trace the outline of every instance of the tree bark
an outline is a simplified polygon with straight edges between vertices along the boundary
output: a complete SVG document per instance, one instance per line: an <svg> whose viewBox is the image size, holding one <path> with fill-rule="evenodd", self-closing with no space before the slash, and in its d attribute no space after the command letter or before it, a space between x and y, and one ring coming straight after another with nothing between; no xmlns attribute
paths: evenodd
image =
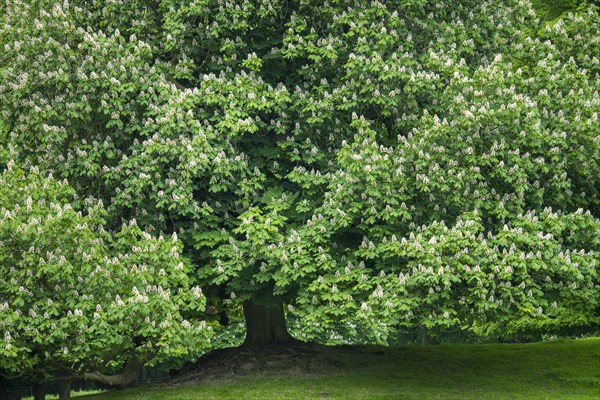
<svg viewBox="0 0 600 400"><path fill-rule="evenodd" d="M148 355L144 360L134 357L127 362L122 373L117 375L108 375L97 372L86 372L80 377L86 380L90 380L113 386L119 386L121 387L126 386L134 382L140 369L157 354L154 352Z"/></svg>
<svg viewBox="0 0 600 400"><path fill-rule="evenodd" d="M421 324L420 323L419 328L421 341L421 345L424 346L427 344L427 331L425 327Z"/></svg>
<svg viewBox="0 0 600 400"><path fill-rule="evenodd" d="M33 387L34 396L34 400L45 400L46 392L46 383L41 381L37 381L39 382L34 382Z"/></svg>
<svg viewBox="0 0 600 400"><path fill-rule="evenodd" d="M70 380L62 380L58 382L58 391L59 399L70 399L71 397L71 387L72 381Z"/></svg>
<svg viewBox="0 0 600 400"><path fill-rule="evenodd" d="M8 400L8 378L7 380L4 376L0 375L0 400Z"/></svg>
<svg viewBox="0 0 600 400"><path fill-rule="evenodd" d="M242 347L248 347L270 345L291 345L301 343L291 336L287 330L284 310L282 302L275 302L268 304L258 302L253 299L244 302L243 307L246 329L246 336Z"/></svg>

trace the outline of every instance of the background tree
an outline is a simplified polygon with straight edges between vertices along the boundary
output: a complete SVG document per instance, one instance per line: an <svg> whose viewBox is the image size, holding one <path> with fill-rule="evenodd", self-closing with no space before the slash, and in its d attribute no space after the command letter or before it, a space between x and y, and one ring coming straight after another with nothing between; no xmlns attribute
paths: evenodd
<svg viewBox="0 0 600 400"><path fill-rule="evenodd" d="M61 398L68 396L71 379L89 379L112 385L126 385L134 380L140 368L151 360L194 352L205 345L210 332L203 324L194 326L182 317L182 312L191 307L203 308L204 298L199 288L190 288L185 265L179 257L181 243L175 238L156 238L140 230L134 220L123 226L113 238L104 229L106 212L100 203L92 199L85 199L81 212L71 206L77 199L75 191L64 182L45 175L34 168L24 171L10 162L0 177L0 330L4 336L0 350L0 372L5 378L24 376L36 381L36 398L43 398L43 383L57 379L61 384ZM123 373L107 376L108 369L116 370L123 365Z"/></svg>
<svg viewBox="0 0 600 400"><path fill-rule="evenodd" d="M305 323L327 329L334 321L367 320L381 333L391 324L456 325L486 330L519 321L558 319L545 306L556 301L558 310L574 309L589 324L598 301L596 240L598 208L597 63L591 52L597 45L597 7L545 32L547 42L531 37L542 28L529 2L444 1L334 2L330 3L208 0L197 2L173 0L121 2L14 2L5 4L0 110L9 130L9 142L16 147L22 160L68 178L82 196L94 195L109 204L109 228L134 216L145 229L180 233L186 258L194 265L193 279L204 286L212 306L219 310L225 297L243 305L247 329L246 344L289 342L282 304L294 305ZM572 269L560 261L568 249L582 257ZM559 227L568 220L577 237ZM577 291L562 290L576 283ZM582 207L591 213L573 214Z"/></svg>

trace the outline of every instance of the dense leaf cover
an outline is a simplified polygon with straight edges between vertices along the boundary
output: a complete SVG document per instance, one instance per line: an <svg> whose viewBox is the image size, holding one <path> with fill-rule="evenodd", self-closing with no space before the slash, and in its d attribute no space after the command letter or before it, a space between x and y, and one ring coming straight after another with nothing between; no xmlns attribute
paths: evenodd
<svg viewBox="0 0 600 400"><path fill-rule="evenodd" d="M135 1L6 2L0 35L0 111L8 130L7 140L20 160L67 179L81 196L94 196L107 204L110 229L133 217L146 232L177 232L184 244L184 256L194 267L191 279L236 302L251 298L284 300L301 319L307 336L360 323L373 326L380 341L393 326L464 327L484 333L513 332L597 323L600 230L599 15L594 5L546 27L527 1L331 1L320 3L304 1L139 0Z"/></svg>
<svg viewBox="0 0 600 400"><path fill-rule="evenodd" d="M175 238L157 238L141 231L134 219L112 236L104 229L106 211L96 199L85 199L85 212L74 210L71 204L75 202L75 191L64 182L42 174L35 168L25 171L10 163L0 177L0 319L3 335L0 357L0 373L9 376L27 373L38 378L62 374L68 376L83 376L83 372L99 370L132 358L149 359L159 353L161 358L186 354L190 348L202 348L211 334L204 324L192 326L180 313L190 306L201 308L205 300L199 288L190 288L184 264L180 258L181 243Z"/></svg>

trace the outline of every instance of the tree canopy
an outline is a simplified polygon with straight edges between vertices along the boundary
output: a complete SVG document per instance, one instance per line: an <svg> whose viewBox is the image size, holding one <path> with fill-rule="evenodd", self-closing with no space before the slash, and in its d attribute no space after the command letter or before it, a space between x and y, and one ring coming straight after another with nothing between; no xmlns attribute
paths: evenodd
<svg viewBox="0 0 600 400"><path fill-rule="evenodd" d="M307 332L331 329L360 321L384 332L393 326L462 327L484 333L598 324L598 272L600 227L599 21L598 8L591 4L552 25L543 24L528 1L330 1L318 4L307 1L96 1L13 1L5 4L0 39L0 112L8 130L6 140L20 161L69 180L81 198L91 196L107 204L108 230L116 230L123 220L134 218L146 233L176 232L183 243L183 257L194 267L189 278L205 288L209 302L220 310L226 297L244 305L249 330L266 323L263 308L276 310L271 319L282 322L282 303L301 316ZM256 342L289 339L284 334L266 330L252 336Z"/></svg>
<svg viewBox="0 0 600 400"><path fill-rule="evenodd" d="M199 287L191 288L184 264L180 258L181 243L175 238L157 238L141 231L133 219L112 236L104 228L106 213L101 203L91 198L85 199L85 211L76 211L72 206L76 198L75 191L64 182L45 175L34 168L23 170L11 162L0 176L0 325L3 333L3 342L0 354L0 374L9 377L25 375L40 380L58 377L92 379L115 385L127 383L134 378L138 368L133 368L154 359L177 356L204 348L210 335L209 328L187 321L181 314L191 307L202 308L205 300ZM132 376L109 377L98 372L124 362L129 363Z"/></svg>

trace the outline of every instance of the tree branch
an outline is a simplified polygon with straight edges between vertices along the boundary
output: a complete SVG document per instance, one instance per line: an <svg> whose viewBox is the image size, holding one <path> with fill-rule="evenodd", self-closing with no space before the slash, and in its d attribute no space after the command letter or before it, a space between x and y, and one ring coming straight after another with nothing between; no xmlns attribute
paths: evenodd
<svg viewBox="0 0 600 400"><path fill-rule="evenodd" d="M167 74L165 74L166 79L171 83L175 85L178 90L184 91L188 89L188 88L171 76Z"/></svg>
<svg viewBox="0 0 600 400"><path fill-rule="evenodd" d="M112 386L126 386L134 381L138 373L146 363L156 356L156 350L143 359L136 357L133 358L128 361L125 366L122 373L117 375L108 375L98 372L86 372L81 376L79 378L98 382Z"/></svg>

